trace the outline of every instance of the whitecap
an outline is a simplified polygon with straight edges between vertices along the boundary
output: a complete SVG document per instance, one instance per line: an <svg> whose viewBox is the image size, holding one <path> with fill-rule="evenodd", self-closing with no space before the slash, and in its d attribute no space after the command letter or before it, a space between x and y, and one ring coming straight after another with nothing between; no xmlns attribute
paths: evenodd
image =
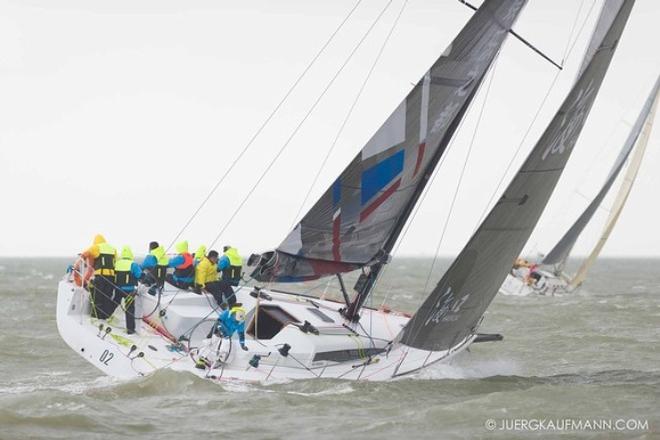
<svg viewBox="0 0 660 440"><path fill-rule="evenodd" d="M288 394L303 396L308 397L319 396L338 395L349 394L355 391L350 383L344 383L321 391L315 392L307 392L287 391L287 395Z"/></svg>

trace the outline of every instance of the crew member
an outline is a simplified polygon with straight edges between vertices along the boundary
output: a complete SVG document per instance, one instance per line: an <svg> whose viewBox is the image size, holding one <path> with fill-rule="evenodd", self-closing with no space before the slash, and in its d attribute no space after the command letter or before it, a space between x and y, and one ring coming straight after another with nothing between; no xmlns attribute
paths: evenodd
<svg viewBox="0 0 660 440"><path fill-rule="evenodd" d="M92 316L101 319L107 319L112 313L116 306L114 300L114 268L116 253L116 249L106 242L105 238L101 234L97 234L94 239L92 246L83 252L82 257L93 259L94 269L94 276L89 286L92 305Z"/></svg>
<svg viewBox="0 0 660 440"><path fill-rule="evenodd" d="M183 241L176 244L177 256L169 260L169 267L176 269L173 274L167 274L166 278L169 283L181 289L187 289L193 284L195 272L193 257L188 251L188 241Z"/></svg>
<svg viewBox="0 0 660 440"><path fill-rule="evenodd" d="M206 339L211 338L214 333L222 338L230 340L236 332L238 335L240 347L245 351L249 350L245 344L245 317L246 313L244 308L240 304L236 304L229 309L224 310L220 313L216 322L211 329ZM205 356L203 355L196 360L195 367L201 369L212 368L213 363ZM220 348L215 351L217 356Z"/></svg>
<svg viewBox="0 0 660 440"><path fill-rule="evenodd" d="M200 294L204 291L209 292L223 309L234 304L236 301L233 290L229 284L218 279L218 252L212 249L202 260L197 266L195 270L195 291Z"/></svg>
<svg viewBox="0 0 660 440"><path fill-rule="evenodd" d="M159 288L162 288L166 279L167 270L169 262L169 258L167 257L165 248L156 242L151 242L149 255L145 259L141 268L145 271L145 284L150 285L154 285ZM148 293L155 294L151 289Z"/></svg>
<svg viewBox="0 0 660 440"><path fill-rule="evenodd" d="M245 319L246 311L239 303L230 308L221 312L218 318L217 326L224 338L231 339L234 333L238 333L239 341L241 348L246 351L248 350L245 344Z"/></svg>
<svg viewBox="0 0 660 440"><path fill-rule="evenodd" d="M133 253L129 246L123 246L120 257L115 264L115 282L116 290L115 301L113 309L117 306L122 299L124 300L124 305L127 333L131 334L135 333L135 297L137 284L142 274L141 268L134 260Z"/></svg>
<svg viewBox="0 0 660 440"><path fill-rule="evenodd" d="M218 270L222 272L222 280L226 282L231 286L238 286L241 280L242 264L242 259L237 249L230 246L224 246L223 250L224 252L218 263Z"/></svg>
<svg viewBox="0 0 660 440"><path fill-rule="evenodd" d="M154 272L157 265L157 257L152 252L159 247L159 243L157 241L153 241L149 243L149 252L145 257L141 265L141 268L143 272L143 283L150 285L154 283L154 279L151 274Z"/></svg>

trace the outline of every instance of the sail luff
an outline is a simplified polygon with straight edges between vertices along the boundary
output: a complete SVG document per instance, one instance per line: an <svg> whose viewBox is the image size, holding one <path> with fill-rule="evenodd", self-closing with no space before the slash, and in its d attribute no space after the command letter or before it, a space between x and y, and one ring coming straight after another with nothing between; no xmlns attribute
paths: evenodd
<svg viewBox="0 0 660 440"><path fill-rule="evenodd" d="M582 284L585 279L588 272L595 262L612 232L627 201L642 161L651 132L657 105L660 94L658 90L660 79L659 78L649 99L653 98L653 103L650 109L645 108L646 112L642 112L645 122L641 134L637 140L637 144L618 192L603 230L598 241L589 255L584 261L570 282L571 287L576 287Z"/></svg>
<svg viewBox="0 0 660 440"><path fill-rule="evenodd" d="M492 209L425 301L401 332L397 339L403 344L414 348L432 351L448 350L475 334L483 316L509 271L513 260L519 255L544 210L579 136L599 90L635 0L625 0L608 30L584 70L539 140L500 199Z"/></svg>
<svg viewBox="0 0 660 440"><path fill-rule="evenodd" d="M517 17L527 0L487 0L473 15L449 46L347 167L275 250L261 255L252 274L258 281L302 281L379 264L386 260L417 200L455 131L469 104Z"/></svg>

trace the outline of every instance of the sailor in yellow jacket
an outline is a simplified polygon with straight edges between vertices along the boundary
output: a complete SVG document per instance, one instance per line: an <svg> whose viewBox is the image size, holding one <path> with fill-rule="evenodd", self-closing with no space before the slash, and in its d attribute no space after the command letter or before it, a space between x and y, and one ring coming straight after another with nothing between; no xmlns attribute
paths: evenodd
<svg viewBox="0 0 660 440"><path fill-rule="evenodd" d="M224 309L229 305L233 305L236 301L234 292L230 285L226 282L219 280L218 273L218 252L212 249L197 265L195 269L195 291L198 293L207 292L212 294L218 304Z"/></svg>

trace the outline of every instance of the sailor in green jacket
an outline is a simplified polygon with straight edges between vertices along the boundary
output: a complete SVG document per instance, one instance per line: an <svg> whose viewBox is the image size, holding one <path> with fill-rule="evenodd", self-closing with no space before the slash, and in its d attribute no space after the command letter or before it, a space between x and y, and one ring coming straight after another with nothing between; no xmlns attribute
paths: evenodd
<svg viewBox="0 0 660 440"><path fill-rule="evenodd" d="M158 288L163 288L165 281L169 262L169 258L167 257L165 248L154 241L149 244L149 253L145 258L141 267L144 273L143 283L147 285L154 285ZM149 293L153 295L156 294L154 290L150 289Z"/></svg>
<svg viewBox="0 0 660 440"><path fill-rule="evenodd" d="M142 273L140 266L134 260L133 253L129 246L124 246L121 252L120 258L115 262L115 297L114 308L123 300L124 305L127 333L131 334L135 333L135 297L137 285Z"/></svg>

